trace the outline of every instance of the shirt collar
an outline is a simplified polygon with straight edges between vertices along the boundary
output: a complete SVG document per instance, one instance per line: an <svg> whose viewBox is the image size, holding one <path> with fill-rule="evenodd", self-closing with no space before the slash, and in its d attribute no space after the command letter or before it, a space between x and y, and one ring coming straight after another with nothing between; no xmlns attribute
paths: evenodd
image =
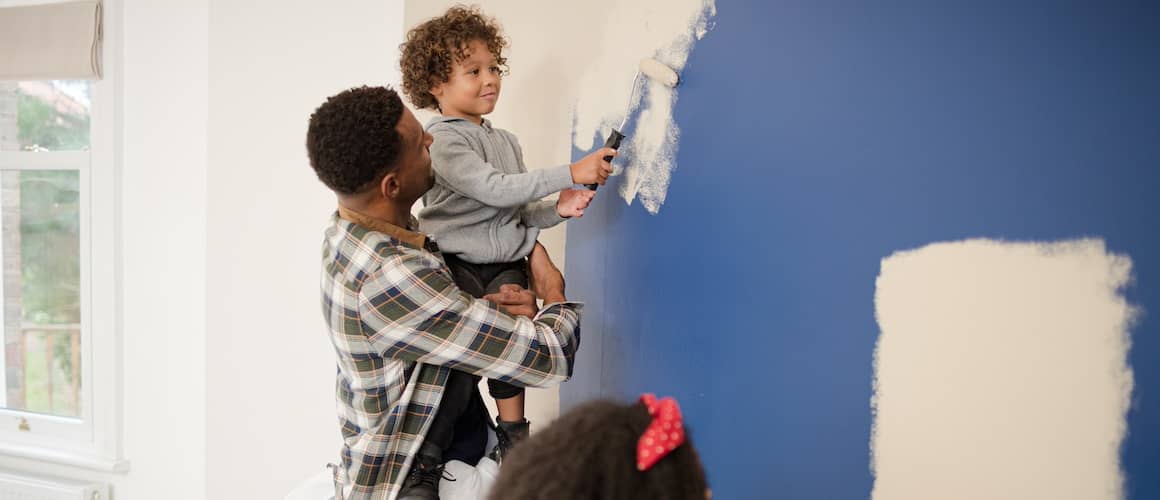
<svg viewBox="0 0 1160 500"><path fill-rule="evenodd" d="M428 249L429 240L427 236L411 229L417 226L415 219L411 216L407 228L400 227L384 220L367 215L339 205L338 212L339 217L346 220L374 231L385 234L409 246L419 249Z"/></svg>

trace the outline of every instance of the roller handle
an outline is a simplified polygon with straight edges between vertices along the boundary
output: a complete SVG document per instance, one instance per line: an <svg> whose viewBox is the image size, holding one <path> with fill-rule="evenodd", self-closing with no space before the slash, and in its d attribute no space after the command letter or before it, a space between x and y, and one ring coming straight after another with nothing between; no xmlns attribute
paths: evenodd
<svg viewBox="0 0 1160 500"><path fill-rule="evenodd" d="M611 133L604 143L603 147L611 148L618 150L622 141L625 137L621 132L615 129L612 129ZM587 184L586 187L591 190L595 190L598 188L598 184L594 183L592 184ZM610 162L613 160L613 155L603 157L603 161Z"/></svg>

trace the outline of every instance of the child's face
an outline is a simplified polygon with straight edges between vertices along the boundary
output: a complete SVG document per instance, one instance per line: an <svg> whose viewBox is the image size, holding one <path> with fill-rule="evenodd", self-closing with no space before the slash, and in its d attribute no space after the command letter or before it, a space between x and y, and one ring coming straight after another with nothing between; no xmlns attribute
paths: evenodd
<svg viewBox="0 0 1160 500"><path fill-rule="evenodd" d="M467 56L461 61L454 63L448 80L432 88L431 93L438 102L443 115L461 117L480 123L482 116L492 112L498 100L501 84L501 72L495 57L488 49L484 41L474 40L468 44Z"/></svg>

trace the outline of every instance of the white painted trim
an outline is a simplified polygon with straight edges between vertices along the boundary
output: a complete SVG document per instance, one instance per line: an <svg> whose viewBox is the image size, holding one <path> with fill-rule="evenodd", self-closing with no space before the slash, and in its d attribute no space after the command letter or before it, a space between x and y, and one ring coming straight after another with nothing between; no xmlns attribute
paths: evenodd
<svg viewBox="0 0 1160 500"><path fill-rule="evenodd" d="M13 7L22 7L38 5L48 5L53 4L66 3L78 0L0 0L0 8Z"/></svg>
<svg viewBox="0 0 1160 500"><path fill-rule="evenodd" d="M91 183L90 213L92 227L105 228L100 232L94 232L89 240L91 262L90 277L94 286L90 290L89 325L93 333L93 340L90 344L93 362L87 365L91 391L87 393L94 403L91 414L94 430L93 443L104 455L123 462L122 429L123 395L121 313L121 289L122 265L119 245L121 230L120 204L121 120L122 85L121 72L121 0L105 0L103 7L105 40L103 46L104 79L94 83L93 95L91 149L93 172Z"/></svg>
<svg viewBox="0 0 1160 500"><path fill-rule="evenodd" d="M0 410L0 441L6 445L11 443L32 445L41 442L60 441L60 444L70 445L74 442L82 443L90 441L92 436L91 426L84 418L82 409L82 417L77 418L43 414L5 408Z"/></svg>
<svg viewBox="0 0 1160 500"><path fill-rule="evenodd" d="M5 444L3 456L69 466L101 472L122 473L129 471L129 462L123 459L107 457L93 454L88 454L55 450L39 446L10 445Z"/></svg>
<svg viewBox="0 0 1160 500"><path fill-rule="evenodd" d="M0 170L73 170L84 171L90 169L91 152L85 151L63 151L41 152L9 151L0 151ZM99 82L94 82L94 95ZM95 128L96 124L90 125Z"/></svg>

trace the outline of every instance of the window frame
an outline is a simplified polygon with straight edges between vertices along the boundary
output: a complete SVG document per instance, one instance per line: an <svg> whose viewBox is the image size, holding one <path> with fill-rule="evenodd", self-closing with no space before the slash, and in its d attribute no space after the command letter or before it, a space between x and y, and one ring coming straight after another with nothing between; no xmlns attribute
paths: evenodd
<svg viewBox="0 0 1160 500"><path fill-rule="evenodd" d="M78 170L80 191L81 327L81 403L79 419L0 408L0 457L21 458L106 472L126 472L129 464L124 458L121 438L122 388L120 316L121 288L118 280L122 267L119 249L119 159L120 93L118 48L119 28L114 11L120 2L104 1L103 79L92 80L90 118L90 146L88 151L31 152L19 151L0 151L0 170Z"/></svg>

